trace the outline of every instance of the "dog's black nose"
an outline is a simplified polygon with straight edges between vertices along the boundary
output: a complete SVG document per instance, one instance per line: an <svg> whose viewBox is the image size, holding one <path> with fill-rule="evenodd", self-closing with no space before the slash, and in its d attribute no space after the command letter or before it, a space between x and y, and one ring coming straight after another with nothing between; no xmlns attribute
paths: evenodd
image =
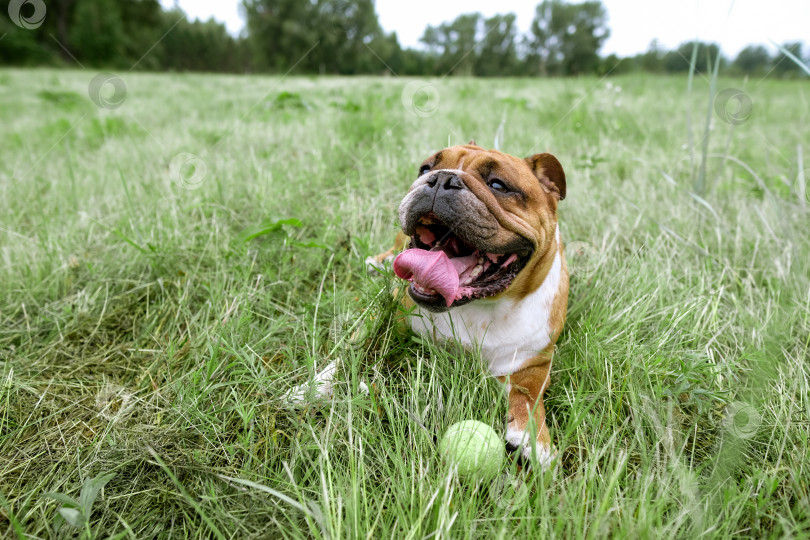
<svg viewBox="0 0 810 540"><path fill-rule="evenodd" d="M447 171L440 171L427 179L426 182L430 187L436 187L437 185L446 189L462 189L464 186L461 180L455 173Z"/></svg>
<svg viewBox="0 0 810 540"><path fill-rule="evenodd" d="M462 189L463 187L462 182L458 176L453 174L446 178L443 185L444 189Z"/></svg>

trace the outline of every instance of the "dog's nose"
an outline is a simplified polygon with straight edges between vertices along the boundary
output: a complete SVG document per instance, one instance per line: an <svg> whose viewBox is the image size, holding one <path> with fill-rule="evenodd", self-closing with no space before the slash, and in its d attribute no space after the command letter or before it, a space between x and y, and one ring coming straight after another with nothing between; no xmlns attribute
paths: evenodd
<svg viewBox="0 0 810 540"><path fill-rule="evenodd" d="M444 189L462 189L463 185L460 179L457 175L453 174L446 178L443 184Z"/></svg>
<svg viewBox="0 0 810 540"><path fill-rule="evenodd" d="M437 185L446 189L462 189L464 186L461 180L455 173L447 171L440 171L427 179L426 182L430 187L436 187Z"/></svg>

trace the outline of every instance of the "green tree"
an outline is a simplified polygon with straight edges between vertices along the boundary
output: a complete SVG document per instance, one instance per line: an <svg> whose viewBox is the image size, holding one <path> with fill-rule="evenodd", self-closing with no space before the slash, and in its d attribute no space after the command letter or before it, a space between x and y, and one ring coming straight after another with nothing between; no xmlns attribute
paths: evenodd
<svg viewBox="0 0 810 540"><path fill-rule="evenodd" d="M158 0L116 0L120 8L124 35L122 39L123 54L126 59L126 63L124 67L129 68L137 63L137 68L157 70L164 68L160 62L160 52L164 46L161 38L171 27L163 24L168 13L173 13L172 25L180 18L186 19L185 13L179 12L164 12Z"/></svg>
<svg viewBox="0 0 810 540"><path fill-rule="evenodd" d="M580 3L566 3L561 0L545 0L536 7L535 16L531 26L530 52L528 59L537 66L537 70L542 74L550 74L573 75L596 72L600 65L599 49L610 34L607 24L607 14L600 0L590 0Z"/></svg>
<svg viewBox="0 0 810 540"><path fill-rule="evenodd" d="M307 64L321 73L330 73L353 74L381 70L385 68L374 55L380 55L370 44L383 36L372 0L317 0L312 20L318 31L317 37L319 44L307 60Z"/></svg>
<svg viewBox="0 0 810 540"><path fill-rule="evenodd" d="M58 64L61 57L65 62L74 63L68 52L62 49L56 44L56 40L63 44L67 44L69 40L67 31L74 7L74 0L54 0L45 3L47 9L45 17L36 28L25 29L14 24L9 16L9 8L10 0L0 0L0 36L4 36L0 42L0 64L26 65ZM25 19L33 16L35 11L33 5L25 2L21 7L20 13Z"/></svg>
<svg viewBox="0 0 810 540"><path fill-rule="evenodd" d="M785 78L796 78L804 75L804 71L787 55L781 51L778 51L774 60L774 66L773 73L777 76ZM787 42L782 45L783 48L790 52L793 56L803 62L802 42Z"/></svg>
<svg viewBox="0 0 810 540"><path fill-rule="evenodd" d="M70 44L69 29L76 6L76 0L57 0L52 4L48 3L48 15L42 28L45 34L50 34L52 31L57 37L64 48L60 47L58 53L61 54L64 60L70 62L74 62L66 50Z"/></svg>
<svg viewBox="0 0 810 540"><path fill-rule="evenodd" d="M373 51L376 57L370 60L371 66L368 71L372 73L404 75L408 73L406 65L406 54L400 46L396 32L389 34L384 34L381 32L368 44L368 48Z"/></svg>
<svg viewBox="0 0 810 540"><path fill-rule="evenodd" d="M478 53L475 68L475 74L482 76L492 76L515 75L520 74L520 63L517 56L517 29L515 24L516 16L511 13L504 15L496 15L484 21L484 35L479 44Z"/></svg>
<svg viewBox="0 0 810 540"><path fill-rule="evenodd" d="M121 13L117 0L83 0L78 2L72 17L69 33L69 47L80 61L92 66L105 66L122 65L124 58L124 44L125 36Z"/></svg>
<svg viewBox="0 0 810 540"><path fill-rule="evenodd" d="M313 31L312 21L315 11L311 2L298 0L243 0L243 10L246 16L251 52L254 56L258 68L274 71L285 71L295 65L317 41L317 32Z"/></svg>
<svg viewBox="0 0 810 540"><path fill-rule="evenodd" d="M449 23L443 23L436 27L428 26L420 40L426 45L430 55L434 56L436 62L435 73L443 75L449 73L468 75L474 75L478 56L479 38L482 34L482 26L484 19L480 13L460 14L455 20Z"/></svg>
<svg viewBox="0 0 810 540"><path fill-rule="evenodd" d="M665 51L660 45L657 39L653 39L650 44L646 52L642 53L638 58L638 65L642 70L653 73L658 73L664 71L664 63Z"/></svg>
<svg viewBox="0 0 810 540"><path fill-rule="evenodd" d="M249 38L252 52L256 54L263 67L275 71L285 71L295 66L300 71L308 72L350 74L383 71L385 67L376 56L382 56L374 49L375 45L395 55L393 45L397 41L386 40L379 24L372 0L243 0L243 9L247 17Z"/></svg>
<svg viewBox="0 0 810 540"><path fill-rule="evenodd" d="M224 24L216 21L212 18L206 21L197 20L189 22L181 12L174 10L164 13L160 27L165 35L160 45L160 51L155 57L164 69L183 71L202 71L239 72L245 70L245 61L241 43L228 34Z"/></svg>
<svg viewBox="0 0 810 540"><path fill-rule="evenodd" d="M759 74L761 75L767 72L771 66L771 57L767 49L761 45L749 45L740 51L733 62L733 67L743 73L749 75Z"/></svg>
<svg viewBox="0 0 810 540"><path fill-rule="evenodd" d="M601 76L604 75L616 75L625 74L630 72L639 70L638 57L622 58L618 57L615 53L612 53L600 60L600 65L596 73Z"/></svg>
<svg viewBox="0 0 810 540"><path fill-rule="evenodd" d="M714 63L720 54L720 49L718 45L714 43L706 43L693 41L689 41L680 45L676 50L668 52L664 58L664 66L666 71L672 73L685 72L690 69L690 63L695 45L697 45L697 54L695 64L695 72L700 73L709 73L713 69ZM720 62L720 68L724 66L725 62L721 55Z"/></svg>
<svg viewBox="0 0 810 540"><path fill-rule="evenodd" d="M53 52L42 48L38 41L36 32L19 28L14 24L0 11L0 34L3 38L0 42L0 65L31 65L51 63L55 61L56 56Z"/></svg>
<svg viewBox="0 0 810 540"><path fill-rule="evenodd" d="M436 58L420 50L409 49L402 49L400 55L401 59L401 65L397 69L397 73L401 75L429 75L437 72L436 63Z"/></svg>

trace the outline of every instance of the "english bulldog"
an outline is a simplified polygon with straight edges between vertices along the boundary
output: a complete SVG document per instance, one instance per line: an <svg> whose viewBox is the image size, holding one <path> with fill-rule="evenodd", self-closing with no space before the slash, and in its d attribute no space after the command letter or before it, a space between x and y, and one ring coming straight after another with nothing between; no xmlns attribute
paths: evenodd
<svg viewBox="0 0 810 540"><path fill-rule="evenodd" d="M395 274L409 283L404 301L411 330L436 342L454 341L481 352L491 375L503 384L508 397L505 437L507 447L547 467L553 458L542 395L549 384L552 356L566 317L569 279L557 217L557 205L566 195L565 172L556 157L542 152L523 159L495 150L488 150L471 143L442 149L426 159L418 169L418 174L398 208L401 230L392 249L366 261L371 268L379 268L390 260ZM315 377L321 394L330 394L333 363ZM294 400L304 398L302 389L294 389L289 396Z"/></svg>

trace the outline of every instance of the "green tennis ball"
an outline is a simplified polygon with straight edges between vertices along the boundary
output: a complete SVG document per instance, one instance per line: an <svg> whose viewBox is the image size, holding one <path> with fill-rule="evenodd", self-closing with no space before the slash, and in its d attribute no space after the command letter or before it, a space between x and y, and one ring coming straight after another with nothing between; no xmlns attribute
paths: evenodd
<svg viewBox="0 0 810 540"><path fill-rule="evenodd" d="M461 478L471 478L492 479L501 471L504 461L504 443L498 435L490 426L475 420L467 420L451 425L440 442L439 447L440 454L452 464L457 466L458 473Z"/></svg>

